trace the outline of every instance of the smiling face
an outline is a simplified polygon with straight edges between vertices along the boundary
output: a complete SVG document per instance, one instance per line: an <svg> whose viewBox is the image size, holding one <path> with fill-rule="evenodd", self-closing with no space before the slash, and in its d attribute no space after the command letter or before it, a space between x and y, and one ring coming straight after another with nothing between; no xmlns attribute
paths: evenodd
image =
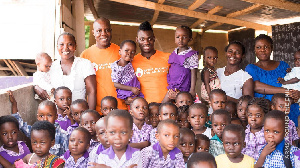
<svg viewBox="0 0 300 168"><path fill-rule="evenodd" d="M74 54L76 50L76 43L73 38L69 35L63 35L61 36L60 36L58 40L57 47L58 52L61 57L61 59L67 60L70 59L74 59Z"/></svg>
<svg viewBox="0 0 300 168"><path fill-rule="evenodd" d="M109 21L107 20L101 19L103 20L98 20L94 22L93 27L93 34L95 38L97 46L98 47L101 49L105 49L109 47L111 42L112 36L112 31L111 26Z"/></svg>
<svg viewBox="0 0 300 168"><path fill-rule="evenodd" d="M139 30L137 34L136 41L138 43L142 53L151 53L155 51L154 48L155 37L152 31L147 31Z"/></svg>
<svg viewBox="0 0 300 168"><path fill-rule="evenodd" d="M180 136L179 127L176 126L172 124L164 124L161 129L156 135L156 139L158 140L163 152L163 153L167 153L172 150L176 147L178 146L178 144Z"/></svg>
<svg viewBox="0 0 300 168"><path fill-rule="evenodd" d="M88 149L90 145L88 139L87 141L86 134L84 132L77 130L73 130L71 134L69 140L69 149L71 153L72 156L76 155L83 155L86 150L88 150Z"/></svg>
<svg viewBox="0 0 300 168"><path fill-rule="evenodd" d="M227 125L231 122L229 121L228 121L226 116L224 115L213 115L212 120L212 128L215 134L222 140L222 134L225 127Z"/></svg>
<svg viewBox="0 0 300 168"><path fill-rule="evenodd" d="M48 121L53 124L55 123L55 121L57 118L58 117L57 112L55 107L46 105L42 105L44 106L39 106L37 112L37 120L42 121Z"/></svg>
<svg viewBox="0 0 300 168"><path fill-rule="evenodd" d="M232 65L236 65L240 64L241 60L242 62L243 55L241 46L237 44L231 44L228 48L226 52L227 62L227 64Z"/></svg>
<svg viewBox="0 0 300 168"><path fill-rule="evenodd" d="M2 124L0 128L1 131L0 132L1 134L0 139L4 146L3 146L4 148L9 150L13 148L17 145L18 137L18 135L19 129L15 123L11 122L6 122Z"/></svg>
<svg viewBox="0 0 300 168"><path fill-rule="evenodd" d="M260 61L268 61L270 60L270 56L272 51L272 47L270 43L266 40L265 39L261 39L261 40L256 41L255 46L255 53L257 57Z"/></svg>
<svg viewBox="0 0 300 168"><path fill-rule="evenodd" d="M189 41L190 43L191 37L189 35L189 33L187 29L183 28L177 28L175 32L175 43L179 48L180 49L187 49L188 45Z"/></svg>
<svg viewBox="0 0 300 168"><path fill-rule="evenodd" d="M153 128L156 128L159 122L159 106L150 106L149 109L150 114L149 115L149 119L151 124Z"/></svg>
<svg viewBox="0 0 300 168"><path fill-rule="evenodd" d="M146 121L145 120L146 116L148 116L149 111L148 104L145 99L140 98L135 100L134 100L131 105L131 108L130 113L132 116L134 120Z"/></svg>
<svg viewBox="0 0 300 168"><path fill-rule="evenodd" d="M95 125L98 119L97 118L94 114L90 113L84 113L81 117L80 125L84 128L85 128L89 131L93 138L94 137L95 137L96 132L95 127Z"/></svg>
<svg viewBox="0 0 300 168"><path fill-rule="evenodd" d="M193 108L189 109L189 115L188 120L189 120L191 125L193 128L194 129L200 129L206 126L205 125L205 124L208 119L207 114L204 109L196 108Z"/></svg>
<svg viewBox="0 0 300 168"><path fill-rule="evenodd" d="M172 120L176 121L178 116L177 115L176 107L175 109L173 106L169 105L163 105L165 106L161 107L159 117L160 121L168 119L172 119Z"/></svg>
<svg viewBox="0 0 300 168"><path fill-rule="evenodd" d="M186 93L182 93L178 95L175 101L175 105L178 107L185 105L189 105L189 106L193 104L193 101L190 95Z"/></svg>
<svg viewBox="0 0 300 168"><path fill-rule="evenodd" d="M198 152L209 152L209 150L210 142L202 139L196 139L196 146L195 151Z"/></svg>
<svg viewBox="0 0 300 168"><path fill-rule="evenodd" d="M187 158L194 152L195 148L195 137L193 135L189 134L181 134L180 137L179 144L178 148L180 149L182 153L184 158Z"/></svg>
<svg viewBox="0 0 300 168"><path fill-rule="evenodd" d="M108 140L109 144L112 145L112 146L115 152L116 151L125 152L126 150L127 145L129 142L129 140L132 136L133 132L131 128L130 127L129 119L127 119L123 117L115 116L110 116L108 120L106 133Z"/></svg>
<svg viewBox="0 0 300 168"><path fill-rule="evenodd" d="M284 133L285 135L284 126L284 121L282 121L278 119L271 118L267 118L264 123L264 136L267 142L267 143L274 142L277 146L284 138Z"/></svg>
<svg viewBox="0 0 300 168"><path fill-rule="evenodd" d="M72 92L69 90L65 89L61 89L59 90L58 90L55 96L55 100L54 101L56 104L59 110L63 111L69 108L72 102Z"/></svg>
<svg viewBox="0 0 300 168"><path fill-rule="evenodd" d="M105 148L109 148L110 146L110 145L106 136L106 124L104 119L102 118L98 120L95 126L96 131L96 135L98 140Z"/></svg>
<svg viewBox="0 0 300 168"><path fill-rule="evenodd" d="M49 153L50 148L55 144L55 139L51 140L51 137L49 132L45 130L33 130L31 133L31 142L33 153L40 157L44 157L48 155Z"/></svg>
<svg viewBox="0 0 300 168"><path fill-rule="evenodd" d="M101 106L101 111L104 116L105 116L111 111L115 109L117 109L117 105L116 105L115 101L108 99L106 99L102 101Z"/></svg>
<svg viewBox="0 0 300 168"><path fill-rule="evenodd" d="M224 95L220 93L214 93L211 97L209 101L210 104L213 110L214 111L220 109L225 109L226 103L226 95Z"/></svg>
<svg viewBox="0 0 300 168"><path fill-rule="evenodd" d="M265 113L264 113L263 109L256 105L250 105L248 108L247 112L248 120L248 124L249 124L251 129L257 129L257 130L262 128L263 127L264 117Z"/></svg>
<svg viewBox="0 0 300 168"><path fill-rule="evenodd" d="M223 145L225 152L228 157L233 159L239 157L243 157L243 154L241 152L244 146L244 138L243 140L239 132L229 131L225 131L223 134Z"/></svg>
<svg viewBox="0 0 300 168"><path fill-rule="evenodd" d="M213 67L215 66L217 62L218 56L216 52L210 49L206 49L204 54L205 56L204 55L205 64L209 66L209 67Z"/></svg>
<svg viewBox="0 0 300 168"><path fill-rule="evenodd" d="M135 45L129 42L127 42L127 44L126 42L120 50L119 49L119 53L121 57L121 59L122 59L127 62L133 61L132 60L136 52L136 48Z"/></svg>
<svg viewBox="0 0 300 168"><path fill-rule="evenodd" d="M85 103L79 103L71 105L71 108L70 106L72 116L76 123L77 122L79 125L80 123L80 117L83 112L88 109L88 108Z"/></svg>

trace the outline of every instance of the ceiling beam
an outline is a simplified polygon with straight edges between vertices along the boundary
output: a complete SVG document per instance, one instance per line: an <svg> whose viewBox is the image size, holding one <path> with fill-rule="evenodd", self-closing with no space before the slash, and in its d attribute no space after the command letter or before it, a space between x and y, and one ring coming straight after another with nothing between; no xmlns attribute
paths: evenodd
<svg viewBox="0 0 300 168"><path fill-rule="evenodd" d="M92 13L95 20L100 17L98 15L98 14L95 8L93 0L86 0L89 7Z"/></svg>
<svg viewBox="0 0 300 168"><path fill-rule="evenodd" d="M154 10L156 11L154 12L152 20L150 22L151 26L152 24L153 26L156 21L159 15L159 11L158 10ZM158 0L158 4L163 4L165 0Z"/></svg>
<svg viewBox="0 0 300 168"><path fill-rule="evenodd" d="M259 30L265 30L269 32L271 32L272 31L271 26L268 26L260 24L245 21L221 16L204 13L193 11L186 9L165 5L143 0L109 0L112 1L126 4L145 8L162 11L164 12L171 13L195 18L208 20L218 22L235 25L240 26L242 26Z"/></svg>
<svg viewBox="0 0 300 168"><path fill-rule="evenodd" d="M296 12L300 12L300 4L295 3L284 0L241 0L244 1L252 3L260 4L262 5L275 7L281 9L283 9Z"/></svg>
<svg viewBox="0 0 300 168"><path fill-rule="evenodd" d="M194 10L201 6L206 0L195 0L195 2L187 8L189 9L187 10Z"/></svg>
<svg viewBox="0 0 300 168"><path fill-rule="evenodd" d="M231 18L247 14L251 13L263 8L264 6L265 5L255 4L251 6L242 10L234 12L231 13L226 15L226 17ZM219 26L223 24L224 23L216 23L211 25L207 27L204 27L206 28L202 31L205 31L211 29L212 29Z"/></svg>
<svg viewBox="0 0 300 168"><path fill-rule="evenodd" d="M221 6L216 6L216 7L212 9L209 11L208 12L209 14L213 14L218 12L219 11L224 7ZM198 26L200 24L206 20L203 19L199 19L191 25L190 28L194 28Z"/></svg>

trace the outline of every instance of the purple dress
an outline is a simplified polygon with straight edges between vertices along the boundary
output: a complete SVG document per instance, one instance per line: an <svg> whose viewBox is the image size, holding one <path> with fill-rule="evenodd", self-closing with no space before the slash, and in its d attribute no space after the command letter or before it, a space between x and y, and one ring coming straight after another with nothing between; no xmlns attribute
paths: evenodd
<svg viewBox="0 0 300 168"><path fill-rule="evenodd" d="M18 159L23 159L26 155L31 153L25 143L21 141L18 141L17 144L19 149L19 153L16 153L12 151L4 149L4 148L2 145L0 148L0 154L1 156L12 164L14 164L14 162Z"/></svg>
<svg viewBox="0 0 300 168"><path fill-rule="evenodd" d="M111 74L112 82L117 83L119 83L127 86L136 87L140 89L140 83L137 78L134 72L133 66L132 65L130 61L127 65L126 65L123 67L118 65L119 60L118 60L111 64L111 68L112 72ZM136 97L136 96L140 97L144 97L144 96L140 91L140 94L138 95L134 95L133 92L125 90L117 89L116 88L117 94L117 98L124 99L128 98L129 97Z"/></svg>
<svg viewBox="0 0 300 168"><path fill-rule="evenodd" d="M172 90L178 89L178 90L187 92L190 91L191 83L191 70L187 68L184 67L184 64L185 60L195 54L198 54L198 52L193 50L190 50L189 52L184 55L179 55L174 52L176 51L173 51L169 58L169 59L168 63L171 65L169 69L169 72L167 76L167 81L169 85L167 88L168 89L174 89Z"/></svg>

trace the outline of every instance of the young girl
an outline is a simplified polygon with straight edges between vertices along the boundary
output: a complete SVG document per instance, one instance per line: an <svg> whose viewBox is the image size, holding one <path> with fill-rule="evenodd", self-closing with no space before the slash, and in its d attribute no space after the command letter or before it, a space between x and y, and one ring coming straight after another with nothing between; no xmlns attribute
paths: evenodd
<svg viewBox="0 0 300 168"><path fill-rule="evenodd" d="M189 128L189 130L191 126L189 121L188 120L188 114L189 106L187 105L182 105L184 106L180 106L178 109L178 116L177 123L178 123L180 128Z"/></svg>
<svg viewBox="0 0 300 168"><path fill-rule="evenodd" d="M168 63L170 64L169 72L167 76L168 87L169 91L174 92L180 91L189 92L195 97L195 89L197 74L196 76L198 65L198 52L194 50L190 47L188 47L188 43L192 40L192 30L187 26L178 26L175 32L175 42L178 47L175 49L169 57ZM175 98L170 95L170 92L168 92L162 102L167 102Z"/></svg>
<svg viewBox="0 0 300 168"><path fill-rule="evenodd" d="M161 105L160 103L152 102L150 103L149 104L149 120L152 126L152 128L156 128L159 122L159 106Z"/></svg>
<svg viewBox="0 0 300 168"><path fill-rule="evenodd" d="M142 93L140 91L140 83L137 78L134 72L131 62L136 52L136 45L134 41L130 40L125 40L120 44L120 48L119 53L121 57L120 59L114 62L111 66L112 73L111 74L112 81L114 82L114 85L117 89L117 97L125 100L129 97L144 97Z"/></svg>
<svg viewBox="0 0 300 168"><path fill-rule="evenodd" d="M252 98L252 97L248 95L245 95L240 97L237 103L237 113L238 117L241 121L244 128L246 129L247 124L248 126L248 121L246 113L247 107L249 102Z"/></svg>
<svg viewBox="0 0 300 168"><path fill-rule="evenodd" d="M89 158L89 154L87 151L89 147L89 144L91 137L90 133L86 129L82 127L77 127L71 134L69 140L69 150L61 157L65 162L65 168L78 168L87 167L88 165Z"/></svg>
<svg viewBox="0 0 300 168"><path fill-rule="evenodd" d="M55 155L49 153L50 148L55 144L55 129L54 125L47 121L37 121L32 125L31 134L31 142L33 153L31 154L26 155L23 159L23 160L16 161L15 164L16 168L22 168L26 167L26 164L30 166L27 167L34 168L42 168L46 167L57 168L63 168L64 166L64 160Z"/></svg>
<svg viewBox="0 0 300 168"><path fill-rule="evenodd" d="M147 101L143 98L139 97L134 99L130 106L130 111L129 111L133 118L133 134L131 139L130 140L130 146L136 148L141 149L146 147L150 145L150 134L152 130L152 126L145 123L145 119L149 112L148 105Z"/></svg>
<svg viewBox="0 0 300 168"><path fill-rule="evenodd" d="M218 57L218 51L215 47L211 46L209 46L204 49L203 54L205 65L202 71L201 72L201 78L202 82L201 87L201 98L207 102L209 101L209 95L211 91L212 90L216 89L220 89L220 82L218 78L217 73L215 70L214 66L216 65Z"/></svg>
<svg viewBox="0 0 300 168"><path fill-rule="evenodd" d="M19 128L19 124L17 120L12 116L9 115L5 116L1 116L0 119L0 134L1 132L0 140L3 145L0 148L0 154L1 156L12 164L18 159L23 159L26 155L30 153L29 149L28 148L24 142L20 141L18 141ZM2 167L1 165L0 163L0 167Z"/></svg>
<svg viewBox="0 0 300 168"><path fill-rule="evenodd" d="M77 128L80 124L80 121L81 115L84 111L89 109L88 104L84 99L78 99L74 101L73 101L70 107L72 117L75 122L76 123L68 127L67 131L68 133L69 136L73 130Z"/></svg>
<svg viewBox="0 0 300 168"><path fill-rule="evenodd" d="M242 151L242 153L243 153L255 159L256 161L259 157L259 152L262 147L267 143L264 137L264 129L263 125L264 119L265 114L268 113L269 109L268 102L266 99L262 98L252 98L249 102L246 111L248 118L248 124L246 127L245 133L246 133L245 137L245 141L246 145Z"/></svg>

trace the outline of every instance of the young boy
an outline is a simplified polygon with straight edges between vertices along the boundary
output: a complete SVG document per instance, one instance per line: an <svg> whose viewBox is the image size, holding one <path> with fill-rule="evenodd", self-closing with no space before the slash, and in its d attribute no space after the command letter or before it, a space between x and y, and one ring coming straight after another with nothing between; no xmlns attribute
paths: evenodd
<svg viewBox="0 0 300 168"><path fill-rule="evenodd" d="M175 105L179 108L180 106L187 105L189 106L193 104L193 100L194 100L192 95L188 92L179 92L176 96L175 101Z"/></svg>
<svg viewBox="0 0 300 168"><path fill-rule="evenodd" d="M88 165L89 158L89 154L87 151L89 147L89 144L91 137L90 133L86 129L82 127L77 127L71 134L69 140L69 150L60 158L64 159L65 163L65 168L78 168L87 167Z"/></svg>
<svg viewBox="0 0 300 168"><path fill-rule="evenodd" d="M227 97L225 91L224 91L220 89L215 89L211 91L209 95L209 103L210 107L208 113L209 115L213 113L215 111L219 109L225 109L226 104L227 100Z"/></svg>
<svg viewBox="0 0 300 168"><path fill-rule="evenodd" d="M101 111L102 115L106 116L106 114L107 116L109 112L115 109L117 109L118 106L118 102L116 98L112 96L105 96L101 101Z"/></svg>
<svg viewBox="0 0 300 168"><path fill-rule="evenodd" d="M178 144L180 135L178 123L177 125L176 121L169 119L165 119L167 120L163 120L158 124L156 137L158 141L158 142L151 146L144 148L141 152L141 164L139 164L139 167L148 168L162 167L167 168L184 168L185 166L184 160L181 151L177 148L176 147Z"/></svg>
<svg viewBox="0 0 300 168"><path fill-rule="evenodd" d="M214 111L211 118L212 122L212 128L215 134L211 139L210 141L210 145L209 152L215 157L221 154L224 154L225 152L223 145L222 137L223 131L226 125L230 124L230 115L226 110L220 109L215 111Z"/></svg>
<svg viewBox="0 0 300 168"><path fill-rule="evenodd" d="M94 147L95 147L100 143L97 140L95 126L96 122L101 118L100 114L97 111L93 110L87 110L82 113L80 121L80 126L87 129L90 133L92 137L90 141L90 145L88 151L89 152L91 152L92 151Z"/></svg>
<svg viewBox="0 0 300 168"><path fill-rule="evenodd" d="M272 110L274 111L271 111L265 115L264 126L264 136L267 142L267 143L260 151L260 155L255 165L255 168L264 167L286 167L285 162L285 158L287 162L290 162L292 167L295 168L294 156L294 152L298 150L299 149L293 146L292 146L288 143L286 143L284 139L285 135L285 117L286 115L280 111L276 110ZM287 159L287 157L288 156L291 158Z"/></svg>
<svg viewBox="0 0 300 168"><path fill-rule="evenodd" d="M130 147L128 144L131 137L133 133L132 129L133 125L133 119L131 115L127 111L123 110L113 110L107 115L106 122L106 133L109 143L111 146L107 149L101 152L99 155L97 163L103 166L109 166L113 168L116 167L130 167L137 166L138 162L140 159L140 152L138 149Z"/></svg>
<svg viewBox="0 0 300 168"><path fill-rule="evenodd" d="M286 97L284 93L277 93L275 94L274 94L271 100L271 109L274 110L278 110L283 112L284 113L289 113L290 109L290 98ZM288 129L289 131L288 136L285 137L285 141L290 143L291 144L295 145L296 141L299 139L296 128L295 123L291 120L290 119L288 125Z"/></svg>
<svg viewBox="0 0 300 168"><path fill-rule="evenodd" d="M70 135L72 131L78 127L80 123L80 121L81 115L84 111L89 109L88 104L86 101L87 100L82 99L78 99L74 101L73 101L70 107L72 117L75 122L76 123L68 127L67 131L68 133L68 135Z"/></svg>
<svg viewBox="0 0 300 168"><path fill-rule="evenodd" d="M255 160L251 157L247 155L245 155L241 153L242 149L245 145L245 132L243 126L240 125L230 124L224 128L222 139L223 137L223 146L226 154L222 154L217 156L215 159L218 166L218 168L234 168L232 167L241 168L254 168L254 164Z"/></svg>
<svg viewBox="0 0 300 168"><path fill-rule="evenodd" d="M150 103L149 104L149 120L153 128L156 128L159 122L159 106L161 105L160 103L152 102Z"/></svg>
<svg viewBox="0 0 300 168"><path fill-rule="evenodd" d="M190 158L187 163L187 168L217 168L217 165L215 159L210 153L206 152L198 152L194 154L190 157Z"/></svg>
<svg viewBox="0 0 300 168"><path fill-rule="evenodd" d="M210 142L210 140L206 135L202 134L197 134L195 137L195 152L209 152Z"/></svg>
<svg viewBox="0 0 300 168"><path fill-rule="evenodd" d="M184 160L185 164L192 153L193 154L195 150L195 135L193 131L187 128L180 128L180 134L179 145L178 147L181 151L183 155Z"/></svg>

